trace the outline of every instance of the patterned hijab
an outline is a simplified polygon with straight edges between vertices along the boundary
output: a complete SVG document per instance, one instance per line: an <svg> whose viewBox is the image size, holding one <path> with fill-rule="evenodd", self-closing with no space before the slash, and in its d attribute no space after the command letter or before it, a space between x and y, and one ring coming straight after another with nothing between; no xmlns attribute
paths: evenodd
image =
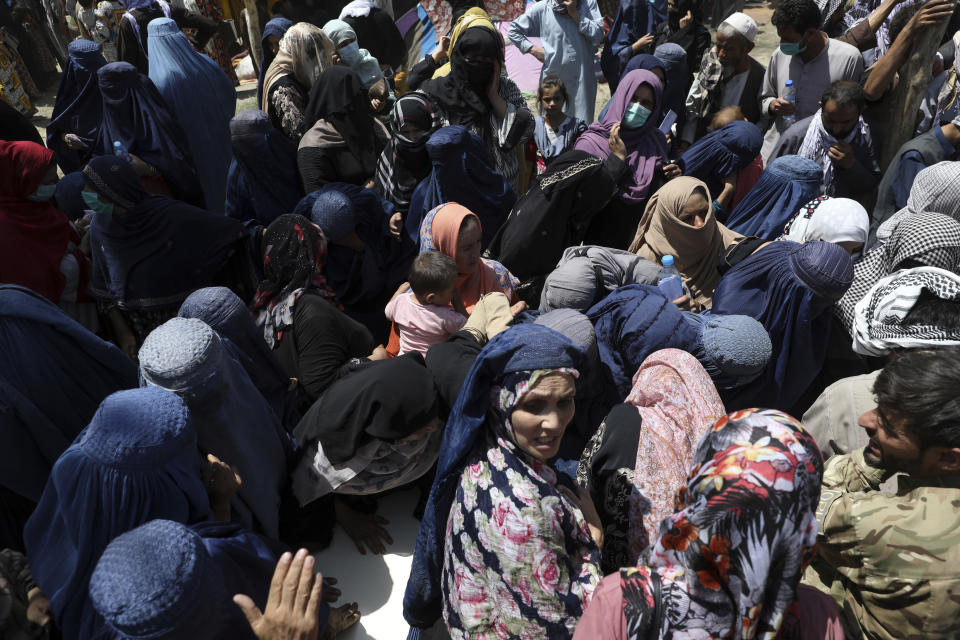
<svg viewBox="0 0 960 640"><path fill-rule="evenodd" d="M633 478L634 489L631 493L629 530L630 558L639 558L641 554L657 536L661 521L673 513L676 490L683 485L700 439L726 413L720 397L708 374L694 356L678 349L664 349L649 356L633 377L633 388L625 401L636 407L642 419L642 423Z"/></svg>
<svg viewBox="0 0 960 640"><path fill-rule="evenodd" d="M884 242L889 238L893 230L903 218L921 212L936 212L960 220L960 162L950 161L943 161L921 170L915 177L905 207L885 221L876 228L876 242Z"/></svg>
<svg viewBox="0 0 960 640"><path fill-rule="evenodd" d="M871 249L855 266L853 283L843 297L836 303L835 312L848 332L852 335L856 305L879 280L899 269L917 266L933 266L953 272L960 272L960 222L946 215L928 212L922 212L901 219L886 242Z"/></svg>
<svg viewBox="0 0 960 640"><path fill-rule="evenodd" d="M327 245L323 232L305 217L294 214L286 214L279 217L267 227L263 240L264 252L264 279L259 283L253 302L253 311L257 325L263 327L264 339L272 349L282 337L283 330L293 325L293 308L296 302L305 292L314 291L333 301L334 294L327 286L322 271Z"/></svg>
<svg viewBox="0 0 960 640"><path fill-rule="evenodd" d="M419 93L408 93L397 100L390 113L390 127L391 137L381 155L377 164L374 190L404 211L409 207L411 197L417 184L429 175L432 164L426 149L426 145L431 133L440 127L440 120L437 111L427 96ZM408 139L401 131L402 126L410 124L425 133L415 140Z"/></svg>
<svg viewBox="0 0 960 640"><path fill-rule="evenodd" d="M773 639L779 630L786 609L791 605L805 565L813 558L817 531L815 516L824 466L816 443L798 421L779 411L752 409L721 417L700 443L686 482L677 495L677 511L661 523L660 536L646 556L646 566L620 570L627 634L630 639L676 637Z"/></svg>

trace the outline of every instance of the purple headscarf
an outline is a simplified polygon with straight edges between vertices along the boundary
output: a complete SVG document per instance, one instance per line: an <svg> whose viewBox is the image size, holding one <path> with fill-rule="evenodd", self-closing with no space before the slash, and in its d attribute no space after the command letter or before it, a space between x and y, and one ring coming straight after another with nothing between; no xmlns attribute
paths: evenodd
<svg viewBox="0 0 960 640"><path fill-rule="evenodd" d="M620 135L627 148L626 162L633 174L631 179L621 186L620 198L627 203L640 203L646 200L656 170L667 156L666 138L658 129L662 107L662 86L658 77L648 70L634 70L623 76L602 120L594 123L580 136L575 144L575 149L585 151L605 160L610 154L608 139L613 124L621 122L636 90L642 84L648 84L654 92L655 106L645 125L637 129L621 128Z"/></svg>

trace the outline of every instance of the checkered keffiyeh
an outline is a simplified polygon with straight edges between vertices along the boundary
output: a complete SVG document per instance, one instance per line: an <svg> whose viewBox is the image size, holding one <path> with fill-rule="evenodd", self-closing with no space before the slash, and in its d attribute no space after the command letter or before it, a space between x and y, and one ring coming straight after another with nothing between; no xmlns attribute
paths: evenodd
<svg viewBox="0 0 960 640"><path fill-rule="evenodd" d="M919 267L897 272L878 281L870 291L856 304L853 340L853 349L862 355L881 356L896 348L918 348L936 346L960 346L960 330L928 325L905 326L901 324L915 304L924 289L943 300L960 301L960 276L950 271L933 267Z"/></svg>

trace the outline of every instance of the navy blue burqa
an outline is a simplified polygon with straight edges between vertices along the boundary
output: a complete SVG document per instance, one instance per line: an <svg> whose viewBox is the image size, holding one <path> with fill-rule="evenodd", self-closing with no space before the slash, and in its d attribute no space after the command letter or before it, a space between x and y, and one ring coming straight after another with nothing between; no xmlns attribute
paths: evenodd
<svg viewBox="0 0 960 640"><path fill-rule="evenodd" d="M722 192L723 182L726 176L747 166L759 155L763 141L763 135L754 124L744 121L734 121L717 130L706 135L693 144L681 156L678 163L683 170L683 175L694 177L704 181L713 195Z"/></svg>
<svg viewBox="0 0 960 640"><path fill-rule="evenodd" d="M156 87L148 77L139 73L133 65L123 62L106 64L98 72L100 91L103 97L103 113L99 136L94 146L93 155L113 155L113 143L120 140L128 152L135 155L158 170L175 198L196 206L204 207L205 199L184 132L174 118Z"/></svg>
<svg viewBox="0 0 960 640"><path fill-rule="evenodd" d="M822 192L822 169L814 161L795 155L786 155L775 159L763 172L757 182L731 212L726 222L727 227L741 235L762 237L767 240L775 240L781 235L786 224L801 207Z"/></svg>
<svg viewBox="0 0 960 640"><path fill-rule="evenodd" d="M51 118L46 130L47 147L55 152L59 167L66 173L78 171L90 157L98 138L102 109L102 99L98 82L97 71L107 63L102 54L100 45L88 40L79 39L71 42L68 48L69 57L58 88ZM69 149L63 139L63 134L76 134L87 147L84 151Z"/></svg>

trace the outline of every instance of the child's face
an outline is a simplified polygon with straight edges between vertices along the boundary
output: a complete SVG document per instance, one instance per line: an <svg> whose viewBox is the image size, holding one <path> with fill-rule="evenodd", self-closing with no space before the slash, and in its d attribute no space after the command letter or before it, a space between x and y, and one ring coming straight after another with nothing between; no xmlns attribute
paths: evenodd
<svg viewBox="0 0 960 640"><path fill-rule="evenodd" d="M427 299L428 304L442 307L449 306L452 301L456 287L456 279L452 279L446 288L435 293L428 294Z"/></svg>
<svg viewBox="0 0 960 640"><path fill-rule="evenodd" d="M551 113L561 113L564 106L563 97L558 87L551 87L542 90L541 104L544 112Z"/></svg>

